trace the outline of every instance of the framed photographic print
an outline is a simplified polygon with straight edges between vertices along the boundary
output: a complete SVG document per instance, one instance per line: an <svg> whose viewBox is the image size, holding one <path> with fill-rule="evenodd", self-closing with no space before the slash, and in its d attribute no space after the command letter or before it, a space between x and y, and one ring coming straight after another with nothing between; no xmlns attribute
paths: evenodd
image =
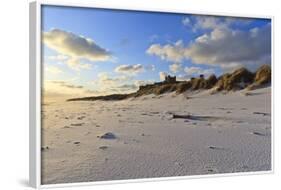
<svg viewBox="0 0 281 190"><path fill-rule="evenodd" d="M273 54L272 35L273 19L269 17L252 17L247 15L209 14L198 12L176 12L172 10L146 10L61 3L45 3L39 1L30 4L30 182L33 187L50 186L57 186L171 179L198 177L269 173L273 170L272 117L272 88Z"/></svg>

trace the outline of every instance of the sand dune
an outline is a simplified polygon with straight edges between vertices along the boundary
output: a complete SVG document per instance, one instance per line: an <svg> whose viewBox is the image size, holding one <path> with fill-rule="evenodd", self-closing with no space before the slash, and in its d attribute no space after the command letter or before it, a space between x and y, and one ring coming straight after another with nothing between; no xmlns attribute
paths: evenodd
<svg viewBox="0 0 281 190"><path fill-rule="evenodd" d="M150 95L117 101L102 101L98 100L93 102L83 101L66 102L64 101L43 105L44 118L42 132L42 182L45 184L110 180L191 175L271 170L271 87L251 91L252 96L241 96L242 91L230 92L226 94L220 93L210 95L208 91L197 92L177 95L169 93L160 96Z"/></svg>

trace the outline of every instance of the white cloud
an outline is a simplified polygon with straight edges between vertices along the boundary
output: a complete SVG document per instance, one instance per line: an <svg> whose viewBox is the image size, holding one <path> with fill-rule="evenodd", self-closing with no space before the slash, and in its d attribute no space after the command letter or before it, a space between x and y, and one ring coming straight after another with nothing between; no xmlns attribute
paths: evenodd
<svg viewBox="0 0 281 190"><path fill-rule="evenodd" d="M92 65L88 63L82 63L80 59L74 58L70 58L72 59L69 59L65 62L71 69L79 71L79 70L84 69L90 69Z"/></svg>
<svg viewBox="0 0 281 190"><path fill-rule="evenodd" d="M143 71L144 69L142 65L141 64L137 64L135 65L121 65L115 68L115 72L119 73L128 74L130 75L131 74L133 75Z"/></svg>
<svg viewBox="0 0 281 190"><path fill-rule="evenodd" d="M172 61L177 63L182 61L184 57L183 56L183 50L184 50L182 41L177 41L177 42L173 44L169 44L162 46L159 44L154 44L149 47L146 52L146 53L150 55L154 55L159 57L163 60Z"/></svg>
<svg viewBox="0 0 281 190"><path fill-rule="evenodd" d="M159 72L159 76L161 81L165 80L165 78L168 74L165 72Z"/></svg>
<svg viewBox="0 0 281 190"><path fill-rule="evenodd" d="M57 80L45 80L44 83L44 98L48 98L49 96L56 97L63 97L68 98L72 97L83 96L87 95L89 91L83 86L81 85L76 85L70 82L71 81Z"/></svg>
<svg viewBox="0 0 281 190"><path fill-rule="evenodd" d="M223 27L214 29L209 33L203 34L187 45L185 47L181 41L174 44L167 44L162 46L158 44L153 44L148 48L147 53L157 56L164 60L178 63L189 59L196 64L205 64L209 65L220 66L223 68L240 65L252 68L256 65L261 64L266 64L270 63L271 53L271 24L259 28L255 28L251 30L245 31L223 28Z"/></svg>
<svg viewBox="0 0 281 190"><path fill-rule="evenodd" d="M136 80L134 83L137 87L149 84L153 84L155 82L152 80Z"/></svg>
<svg viewBox="0 0 281 190"><path fill-rule="evenodd" d="M46 57L50 60L59 61L65 61L69 59L69 57L65 55L57 54L59 55L54 55L48 56Z"/></svg>
<svg viewBox="0 0 281 190"><path fill-rule="evenodd" d="M101 94L106 95L104 94L123 93L129 93L135 91L137 88L137 86L135 85L132 77L127 75L124 75L112 77L107 73L103 72L98 74L98 79L94 80L92 83L98 90Z"/></svg>
<svg viewBox="0 0 281 190"><path fill-rule="evenodd" d="M48 73L56 75L59 74L63 73L63 71L62 70L55 66L46 66L45 71Z"/></svg>
<svg viewBox="0 0 281 190"><path fill-rule="evenodd" d="M61 54L66 55L72 57L80 58L84 58L93 61L105 61L109 59L110 57L110 53L106 50L97 45L93 40L76 34L58 29L54 29L48 32L43 32L43 42L49 47L55 50Z"/></svg>
<svg viewBox="0 0 281 190"><path fill-rule="evenodd" d="M209 16L197 15L195 16L191 16L183 18L182 23L185 26L189 28L194 32L198 31L199 30L205 30L222 29L229 28L234 25L238 24L241 25L245 25L251 23L251 21L254 19L246 18L224 17L220 16Z"/></svg>
<svg viewBox="0 0 281 190"><path fill-rule="evenodd" d="M182 65L178 63L174 63L175 64L171 64L169 67L169 68L171 72L176 73L182 70Z"/></svg>
<svg viewBox="0 0 281 190"><path fill-rule="evenodd" d="M56 51L59 55L51 57L49 58L63 61L70 62L68 65L73 69L89 68L87 66L76 63L83 59L95 62L96 61L107 61L111 59L111 53L107 50L103 48L98 45L91 39L66 31L58 29L54 29L47 32L43 32L43 41L46 46Z"/></svg>
<svg viewBox="0 0 281 190"><path fill-rule="evenodd" d="M182 23L183 25L188 26L192 23L191 22L189 18L188 17L184 17L186 18L183 18Z"/></svg>
<svg viewBox="0 0 281 190"><path fill-rule="evenodd" d="M154 71L155 69L155 65L147 65L146 67L145 65L145 70L148 71Z"/></svg>

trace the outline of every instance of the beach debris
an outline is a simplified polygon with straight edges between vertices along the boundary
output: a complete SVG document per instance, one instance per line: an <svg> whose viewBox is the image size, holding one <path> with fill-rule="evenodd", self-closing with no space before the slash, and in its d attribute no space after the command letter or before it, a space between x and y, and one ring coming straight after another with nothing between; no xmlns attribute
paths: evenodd
<svg viewBox="0 0 281 190"><path fill-rule="evenodd" d="M72 124L70 125L72 126L81 126L85 123L74 123Z"/></svg>
<svg viewBox="0 0 281 190"><path fill-rule="evenodd" d="M41 151L48 150L50 148L47 146L45 147L41 147Z"/></svg>
<svg viewBox="0 0 281 190"><path fill-rule="evenodd" d="M158 114L160 113L156 111L152 111L149 113L154 114Z"/></svg>
<svg viewBox="0 0 281 190"><path fill-rule="evenodd" d="M81 143L78 141L77 141L72 144L76 144L77 145Z"/></svg>
<svg viewBox="0 0 281 190"><path fill-rule="evenodd" d="M192 119L192 116L190 115L181 115L173 114L172 117L173 115L173 119Z"/></svg>
<svg viewBox="0 0 281 190"><path fill-rule="evenodd" d="M214 146L210 146L207 148L214 150L222 150L224 148Z"/></svg>
<svg viewBox="0 0 281 190"><path fill-rule="evenodd" d="M212 120L217 119L216 117L206 116L197 116L188 114L186 115L172 114L172 119L182 119L197 120L203 120L201 121Z"/></svg>
<svg viewBox="0 0 281 190"><path fill-rule="evenodd" d="M102 135L97 136L98 138L105 139L116 139L117 138L116 135L111 132L108 132Z"/></svg>
<svg viewBox="0 0 281 190"><path fill-rule="evenodd" d="M253 112L253 114L259 114L265 116L271 115L269 113L259 112Z"/></svg>
<svg viewBox="0 0 281 190"><path fill-rule="evenodd" d="M267 136L265 134L258 132L253 132L252 134L260 136Z"/></svg>
<svg viewBox="0 0 281 190"><path fill-rule="evenodd" d="M244 123L244 121L239 120L235 123Z"/></svg>
<svg viewBox="0 0 281 190"><path fill-rule="evenodd" d="M85 116L81 116L76 118L79 120L81 120L85 118Z"/></svg>
<svg viewBox="0 0 281 190"><path fill-rule="evenodd" d="M108 146L100 146L99 149L104 150L108 148Z"/></svg>

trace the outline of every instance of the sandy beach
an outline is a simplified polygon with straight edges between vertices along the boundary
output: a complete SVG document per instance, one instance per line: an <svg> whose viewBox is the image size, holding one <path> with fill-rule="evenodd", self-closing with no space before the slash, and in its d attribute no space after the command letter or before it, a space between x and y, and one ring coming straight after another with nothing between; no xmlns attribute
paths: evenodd
<svg viewBox="0 0 281 190"><path fill-rule="evenodd" d="M179 176L258 171L266 171L271 169L271 87L248 91L243 90L225 93L221 92L211 95L208 90L189 92L177 95L173 92L157 96L149 95L117 101L54 101L46 102L42 107L42 184L49 184L129 179Z"/></svg>

